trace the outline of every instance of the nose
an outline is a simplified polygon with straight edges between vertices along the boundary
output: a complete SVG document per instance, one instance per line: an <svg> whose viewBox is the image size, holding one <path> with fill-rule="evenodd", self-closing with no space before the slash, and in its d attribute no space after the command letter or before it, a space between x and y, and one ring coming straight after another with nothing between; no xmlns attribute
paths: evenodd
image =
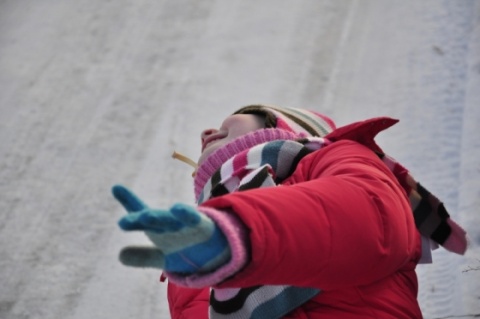
<svg viewBox="0 0 480 319"><path fill-rule="evenodd" d="M217 129L209 128L211 129L207 129L201 132L201 138L202 144L206 138L211 135L216 133L217 132L219 131Z"/></svg>

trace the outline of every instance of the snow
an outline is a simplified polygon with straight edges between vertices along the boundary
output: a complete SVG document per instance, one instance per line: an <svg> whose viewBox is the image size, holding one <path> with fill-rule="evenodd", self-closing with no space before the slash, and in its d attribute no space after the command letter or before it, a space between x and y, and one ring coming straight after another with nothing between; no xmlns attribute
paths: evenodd
<svg viewBox="0 0 480 319"><path fill-rule="evenodd" d="M433 253L434 264L418 266L420 287L419 298L425 318L472 318L480 315L480 269L480 214L480 140L477 125L480 121L480 0L426 0L422 1L342 0L257 1L249 0L213 1L178 0L60 1L5 0L0 3L0 248L0 319L67 318L169 318L164 284L158 283L159 271L124 268L117 259L119 249L130 244L149 244L142 234L125 234L114 225L123 212L110 195L110 187L117 182L129 186L153 206L164 207L178 201L193 202L191 168L170 158L174 149L195 159L199 154L199 132L204 128L218 126L222 119L240 106L257 102L317 109L331 116L341 125L383 114L400 119L400 123L377 138L387 152L408 167L418 180L444 201L451 214L470 233L470 248L465 256L457 256L440 249Z"/></svg>

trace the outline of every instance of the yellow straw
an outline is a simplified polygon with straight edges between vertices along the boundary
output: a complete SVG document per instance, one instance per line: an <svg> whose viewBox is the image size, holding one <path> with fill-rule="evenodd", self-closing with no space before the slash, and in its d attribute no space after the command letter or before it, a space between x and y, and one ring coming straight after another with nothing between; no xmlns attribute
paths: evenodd
<svg viewBox="0 0 480 319"><path fill-rule="evenodd" d="M195 176L196 172L196 170L198 167L197 163L188 157L174 151L172 155L173 158L181 161L193 167L195 170L192 174L192 176Z"/></svg>

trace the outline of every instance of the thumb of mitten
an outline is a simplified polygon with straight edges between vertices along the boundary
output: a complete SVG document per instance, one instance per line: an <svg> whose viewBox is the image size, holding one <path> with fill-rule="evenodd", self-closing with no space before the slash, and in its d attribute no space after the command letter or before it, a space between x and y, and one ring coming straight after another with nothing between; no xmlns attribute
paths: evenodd
<svg viewBox="0 0 480 319"><path fill-rule="evenodd" d="M126 247L122 249L119 255L119 261L126 266L143 268L147 268L164 269L165 265L165 257L163 253L159 250L153 247L138 247L132 246L130 247Z"/></svg>

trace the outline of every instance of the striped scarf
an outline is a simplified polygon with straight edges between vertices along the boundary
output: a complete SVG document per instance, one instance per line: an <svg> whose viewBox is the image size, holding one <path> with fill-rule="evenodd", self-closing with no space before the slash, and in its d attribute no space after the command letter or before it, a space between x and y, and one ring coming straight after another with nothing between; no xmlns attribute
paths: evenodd
<svg viewBox="0 0 480 319"><path fill-rule="evenodd" d="M296 140L277 140L260 144L240 152L225 162L211 177L204 186L198 200L199 204L211 198L234 192L263 187L273 187L279 184L293 173L299 161L308 154L331 144L329 139L317 137L309 137ZM255 287L236 289L213 289L210 298L210 319L280 318L320 293L319 289L295 287L291 286L255 286ZM464 231L451 220L443 204L433 195L416 181L405 168L392 158L382 153L376 152L379 157L392 172L406 191L409 196L413 214L417 228L422 235L422 255L426 262L431 262L430 243L443 245L453 231L457 237L464 237ZM465 251L457 251L455 247L444 247L459 254Z"/></svg>

